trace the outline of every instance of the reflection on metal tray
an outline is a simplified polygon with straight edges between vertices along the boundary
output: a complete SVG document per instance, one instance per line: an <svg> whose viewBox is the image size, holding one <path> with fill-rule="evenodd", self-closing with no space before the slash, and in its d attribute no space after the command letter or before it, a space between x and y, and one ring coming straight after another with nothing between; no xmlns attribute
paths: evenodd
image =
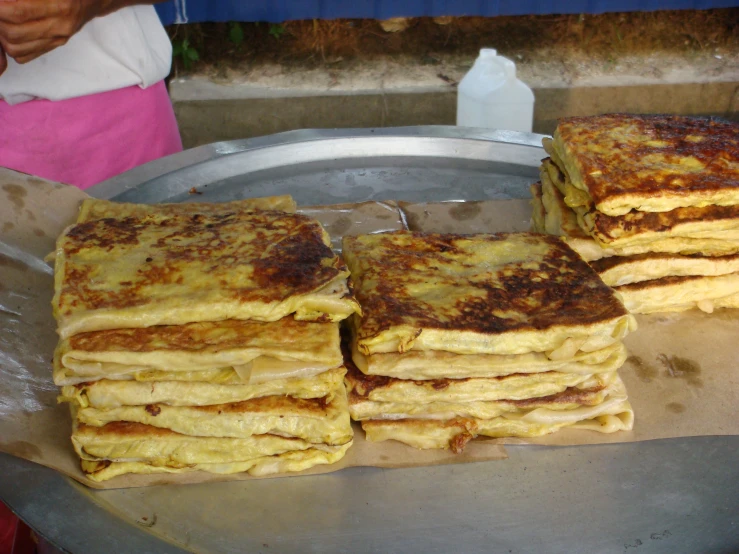
<svg viewBox="0 0 739 554"><path fill-rule="evenodd" d="M739 532L734 521L739 490L738 437L703 437L616 445L554 448L509 446L509 461L395 470L356 468L321 476L92 492L51 470L0 453L0 497L49 540L70 552L332 552L421 551L430 552L625 552L739 552ZM96 197L137 202L215 201L290 192L301 205L392 199L414 201L505 199L526 197L543 152L537 135L442 127L421 127L401 129L306 131L200 147L138 168L89 190Z"/></svg>
<svg viewBox="0 0 739 554"><path fill-rule="evenodd" d="M458 128L423 127L398 129L319 131L298 131L267 137L201 147L172 158L165 174L159 174L158 161L88 191L98 197L134 202L226 201L240 198L291 193L299 205L333 204L369 200L442 201L523 198L528 196L528 185L538 178L538 164L544 155L539 135L500 131L464 133ZM193 186L201 194L190 194Z"/></svg>

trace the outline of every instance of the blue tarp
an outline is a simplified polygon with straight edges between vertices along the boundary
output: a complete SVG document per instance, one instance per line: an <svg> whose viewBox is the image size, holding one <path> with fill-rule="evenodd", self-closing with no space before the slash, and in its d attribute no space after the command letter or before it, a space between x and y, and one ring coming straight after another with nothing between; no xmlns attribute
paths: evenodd
<svg viewBox="0 0 739 554"><path fill-rule="evenodd" d="M595 14L608 12L649 11L671 9L700 9L738 7L738 0L518 0L295 0L172 0L156 5L164 24L192 22L255 21L281 22L289 20L351 18L387 19L393 17L446 16L488 16L569 13L586 13Z"/></svg>

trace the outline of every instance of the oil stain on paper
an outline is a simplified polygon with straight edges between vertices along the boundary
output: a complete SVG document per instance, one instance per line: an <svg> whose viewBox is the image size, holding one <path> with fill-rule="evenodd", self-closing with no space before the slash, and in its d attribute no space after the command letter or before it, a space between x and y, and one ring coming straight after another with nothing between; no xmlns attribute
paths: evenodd
<svg viewBox="0 0 739 554"><path fill-rule="evenodd" d="M477 216L481 213L481 206L476 202L462 202L449 210L449 214L455 221L463 221L471 219Z"/></svg>
<svg viewBox="0 0 739 554"><path fill-rule="evenodd" d="M677 356L668 356L660 353L657 357L658 361L665 367L665 377L682 379L686 381L688 385L700 388L703 387L703 381L700 376L702 371L700 365L695 361Z"/></svg>
<svg viewBox="0 0 739 554"><path fill-rule="evenodd" d="M26 189L16 184L5 184L2 188L5 192L8 198L18 211L19 210L23 209L25 205L25 200L24 200L27 195Z"/></svg>
<svg viewBox="0 0 739 554"><path fill-rule="evenodd" d="M628 357L626 361L633 366L636 373L640 380L645 383L650 383L658 377L658 372L657 368L646 362L639 356L632 355Z"/></svg>

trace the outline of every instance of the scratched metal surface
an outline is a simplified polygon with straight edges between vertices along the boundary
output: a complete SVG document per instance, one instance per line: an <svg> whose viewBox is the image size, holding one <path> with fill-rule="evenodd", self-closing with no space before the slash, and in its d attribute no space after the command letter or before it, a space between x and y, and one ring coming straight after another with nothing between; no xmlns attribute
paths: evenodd
<svg viewBox="0 0 739 554"><path fill-rule="evenodd" d="M508 447L510 459L500 462L394 470L355 468L320 476L143 489L90 491L49 469L0 453L0 497L44 537L68 552L169 553L188 551L214 553L259 552L527 552L613 553L739 552L739 437L699 437L613 445L578 447ZM121 200L155 202L193 200L188 191L194 186L203 193L196 200L217 200L289 192L302 204L391 199L423 201L525 197L542 153L535 135L446 128L425 128L307 131L205 146L133 170L90 191L96 196Z"/></svg>

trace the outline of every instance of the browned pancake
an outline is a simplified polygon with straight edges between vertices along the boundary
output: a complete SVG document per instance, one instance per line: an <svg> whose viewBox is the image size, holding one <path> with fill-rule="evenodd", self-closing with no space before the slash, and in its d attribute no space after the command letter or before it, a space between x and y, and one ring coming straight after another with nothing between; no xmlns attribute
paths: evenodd
<svg viewBox="0 0 739 554"><path fill-rule="evenodd" d="M301 322L289 316L274 322L232 320L97 331L76 334L60 342L55 352L54 365L54 380L59 385L68 385L96 379L125 379L152 380L153 374L159 374L159 380L220 381L232 379L221 370L236 371L241 382L254 384L274 379L313 376L341 364L339 331L336 323ZM209 377L204 373L197 375L191 372L213 372Z"/></svg>
<svg viewBox="0 0 739 554"><path fill-rule="evenodd" d="M275 434L288 437L298 437L315 443L344 444L352 437L346 394L342 383L338 383L331 402L327 403L325 398L307 399L278 396L262 397L240 402L207 406L172 406L165 404L151 404L144 406L121 406L104 409L85 407L76 410L76 422L99 427L115 421L125 421L169 429L178 433L196 437L214 436L219 437L247 438L254 435Z"/></svg>
<svg viewBox="0 0 739 554"><path fill-rule="evenodd" d="M100 427L79 424L73 432L72 443L81 460L82 469L93 480L100 481L125 473L179 473L199 470L217 473L234 473L247 471L252 474L263 474L288 471L297 471L321 463L332 463L342 457L351 444L351 436L347 436L344 443L333 445L312 442L301 439L273 434L259 434L240 438L191 436L152 426L125 422L112 422Z"/></svg>
<svg viewBox="0 0 739 554"><path fill-rule="evenodd" d="M616 288L622 297L625 305L633 313L649 313L673 311L681 311L697 307L702 310L710 313L719 308L736 308L739 304L739 272L721 275L711 276L670 276L627 284Z"/></svg>
<svg viewBox="0 0 739 554"><path fill-rule="evenodd" d="M156 427L139 423L122 421L114 421L99 427L78 423L76 426L76 432L81 435L94 434L100 435L105 434L109 434L119 437L152 438L156 437L165 438L185 436L169 429L161 428Z"/></svg>
<svg viewBox="0 0 739 554"><path fill-rule="evenodd" d="M506 414L510 415L517 414L522 415L527 411L541 409L560 411L601 404L608 393L606 383L592 383L593 386L586 388L568 387L561 391L549 395L515 400L503 398L494 400L454 401L436 400L430 397L424 398L424 403L413 400L387 402L368 400L366 396L359 395L352 391L349 395L349 410L353 420L364 421L372 419L399 419L416 418L443 419L453 417L472 417L485 419Z"/></svg>
<svg viewBox="0 0 739 554"><path fill-rule="evenodd" d="M226 211L278 210L288 212L296 212L296 202L288 195L267 197L243 199L225 203L196 203L158 204L154 205L114 202L92 198L86 199L81 206L77 224L96 219L110 218L137 217L164 215L187 215L215 213L222 213Z"/></svg>
<svg viewBox="0 0 739 554"><path fill-rule="evenodd" d="M706 276L669 276L656 279L632 283L618 287L618 291L634 291L654 288L658 286L662 287L665 286L687 283L693 281L698 281L705 280Z"/></svg>
<svg viewBox="0 0 739 554"><path fill-rule="evenodd" d="M144 381L103 379L62 387L62 394L58 399L82 407L90 406L103 409L125 406L166 404L173 406L201 406L245 401L255 398L278 395L300 398L319 398L326 397L331 400L335 392L341 385L346 369L336 368L308 377L286 378L273 379L254 384L205 382L169 379ZM166 377L178 372L170 372Z"/></svg>
<svg viewBox="0 0 739 554"><path fill-rule="evenodd" d="M82 458L90 460L97 458L140 459L166 459L171 456L181 463L227 463L233 461L242 461L256 456L269 455L292 450L303 450L315 446L329 450L331 446L309 443L301 439L270 434L254 435L244 439L221 437L194 437L163 428L133 422L115 421L99 427L79 423L73 430L72 441ZM183 452L189 459L181 460Z"/></svg>
<svg viewBox="0 0 739 554"><path fill-rule="evenodd" d="M733 122L684 116L609 114L608 115L564 118L560 121L554 136L554 146L574 186L587 192L599 211L611 216L622 215L633 209L644 211L667 211L679 207L739 204L739 124Z"/></svg>
<svg viewBox="0 0 739 554"><path fill-rule="evenodd" d="M631 256L613 256L589 262L590 266L592 267L600 274L622 265L632 264L638 262L643 262L669 260L673 260L677 258L675 254L657 253L650 252ZM697 254L680 255L681 259L719 263L726 263L739 260L739 254L723 256L705 256Z"/></svg>
<svg viewBox="0 0 739 554"><path fill-rule="evenodd" d="M456 453L461 453L468 442L476 437L478 428L477 421L473 418L466 418L458 417L453 419L441 420L407 419L399 420L371 420L363 421L361 425L369 441L378 442L389 439L397 440L418 448L442 448L449 449Z"/></svg>
<svg viewBox="0 0 739 554"><path fill-rule="evenodd" d="M163 219L157 228L137 218L95 220L73 226L64 236L63 247L70 263L75 255L81 256L107 254L125 255L132 250L147 248L148 256L132 281L117 282L121 292L94 290L90 281L94 280L97 268L89 266L81 269L68 262L65 278L66 289L61 292L60 313L72 313L79 302L95 309L114 309L146 304L145 288L160 285L187 285L184 264L208 265L202 272L210 275L222 287L228 285L232 296L241 301L258 300L262 302L282 300L286 295L312 291L329 282L343 270L343 265L323 240L323 231L318 222L302 215L279 212L236 212L213 216L193 215L189 219L175 218ZM239 257L238 233L252 231L255 235L247 249L255 255L248 260L253 265L254 288L243 289L226 280L229 272L247 261ZM171 226L171 233L155 232ZM183 248L179 245L186 240L188 244Z"/></svg>
<svg viewBox="0 0 739 554"><path fill-rule="evenodd" d="M463 404L452 410L447 410L440 406L428 405L428 411L411 409L406 417L384 417L382 413L361 422L368 440L374 442L391 439L400 441L418 448L451 448L457 452L467 441L479 435L494 437L534 437L554 432L563 427L573 427L607 433L631 429L633 425L633 410L628 402L624 383L618 378L603 391L568 390L545 399L539 398L512 403L500 410L490 409L488 415L484 415L484 406L478 405L475 410L467 409ZM351 408L356 411L358 403L354 403ZM360 407L367 413L368 405Z"/></svg>
<svg viewBox="0 0 739 554"><path fill-rule="evenodd" d="M226 320L218 322L202 322L171 326L165 325L145 328L114 329L76 334L69 338L70 348L90 352L118 351L133 352L146 352L171 350L184 351L199 351L209 350L220 351L257 345L261 347L286 345L290 349L297 341L313 339L313 336L330 337L335 333L335 324L297 321L289 317L275 322L266 322L242 320Z"/></svg>
<svg viewBox="0 0 739 554"><path fill-rule="evenodd" d="M594 399L595 393L605 390L606 385L598 385L586 389L582 389L574 387L569 387L564 391L547 396L516 400L504 400L509 403L521 408L550 407L559 404L577 404L585 406L598 404L600 401Z"/></svg>
<svg viewBox="0 0 739 554"><path fill-rule="evenodd" d="M566 193L565 188L565 184L567 177L563 170L550 156L541 160L540 173L545 170L551 181L564 196Z"/></svg>
<svg viewBox="0 0 739 554"><path fill-rule="evenodd" d="M712 276L720 276L739 272L739 254L724 256L706 256L698 254L684 254L646 253L629 256L615 256L592 261L591 265L599 274L605 283L611 286L622 286L634 283L660 279L665 277Z"/></svg>
<svg viewBox="0 0 739 554"><path fill-rule="evenodd" d="M586 227L586 231L602 243L609 244L619 240L623 241L630 238L650 237L659 238L659 234L666 236L682 236L691 237L698 233L712 237L720 238L725 231L735 230L739 225L739 205L732 206L715 206L678 208L665 212L649 212L633 211L623 216L608 216L594 210L585 212L582 216L582 220Z"/></svg>
<svg viewBox="0 0 739 554"><path fill-rule="evenodd" d="M418 320L419 327L464 330L492 334L521 329L545 329L558 324L588 324L624 315L624 309L586 263L559 239L548 236L502 233L487 235L442 235L401 232L375 236L385 241L374 252L366 272L357 280L364 283L371 278L377 279L376 288L370 289L358 285L356 294L367 315L362 318L362 334L371 333L373 328L383 329L402 323L408 318ZM443 269L454 270L454 266L474 269L468 258L476 244L462 244L468 241L474 243L499 242L516 240L512 248L521 248L521 256L496 274L482 270L466 277L459 282L481 292L480 296L461 298L452 296L449 303L453 309L445 313L436 313L420 298L409 295L407 284L424 282L432 275L451 289L455 286L454 277L445 275ZM546 244L546 253L539 259L526 259L525 246ZM362 237L349 237L345 240L355 252ZM522 314L520 318L507 318L496 316L494 312Z"/></svg>
<svg viewBox="0 0 739 554"><path fill-rule="evenodd" d="M664 212L645 212L633 210L623 216L608 216L594 209L583 206L576 207L578 226L604 246L621 244L637 241L645 242L662 238L677 237L711 238L733 240L736 230L739 226L739 205L727 206L711 206L678 208ZM547 189L543 184L546 179L558 190L550 192L562 200L562 212L570 210L564 203L563 193L567 190L566 177L561 168L549 157L542 161L542 188ZM568 236L576 236L570 230Z"/></svg>
<svg viewBox="0 0 739 554"><path fill-rule="evenodd" d="M569 328L588 329L588 335L600 324L617 325L627 312L613 293L583 259L557 237L522 233L502 233L486 235L450 235L396 232L344 238L344 252L356 285L356 294L364 315L356 320L358 347L363 354L389 350L372 350L375 341L399 343L400 351L408 350L410 345L438 338L444 345L426 344L426 349L450 350L446 345L454 339L459 347L467 337L476 345L485 343L482 349L468 348L464 353L521 353L538 350L529 346L526 350L511 348L520 333L531 333L531 337L544 335L551 330L554 345L544 346L548 339L543 340L540 351L556 348L565 340L563 333ZM510 337L510 344L496 351L492 346L496 335Z"/></svg>
<svg viewBox="0 0 739 554"><path fill-rule="evenodd" d="M287 406L290 413L294 412L306 417L319 417L328 416L327 408L329 404L327 397L306 399L278 396L267 396L233 403L203 406L192 406L191 409L207 413L215 413L219 414L230 413L274 413ZM147 406L149 413L161 410L160 405L155 404Z"/></svg>
<svg viewBox="0 0 739 554"><path fill-rule="evenodd" d="M232 319L250 319L272 322L293 312L299 320L341 320L358 309L346 287L347 268L331 249L329 239L319 222L303 215L274 211L226 211L205 214L181 215L156 214L94 220L72 226L60 238L57 245L55 312L63 337L85 331Z"/></svg>
<svg viewBox="0 0 739 554"><path fill-rule="evenodd" d="M599 375L569 374L553 371L537 373L514 373L502 376L478 378L442 378L422 380L402 379L373 375L366 375L348 363L345 382L351 398L383 402L409 403L501 401L513 401L536 397L546 397L565 391L571 386L583 390L602 389L615 379L615 372ZM410 353L406 353L398 356L406 356Z"/></svg>

